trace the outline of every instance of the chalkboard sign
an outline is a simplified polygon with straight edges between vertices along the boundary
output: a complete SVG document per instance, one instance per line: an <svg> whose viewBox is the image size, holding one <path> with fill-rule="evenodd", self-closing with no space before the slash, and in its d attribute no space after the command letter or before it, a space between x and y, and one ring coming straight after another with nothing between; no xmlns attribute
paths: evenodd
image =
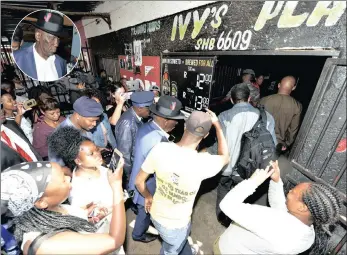
<svg viewBox="0 0 347 255"><path fill-rule="evenodd" d="M195 110L201 110L209 106L214 64L214 57L200 57L186 56L182 57L176 56L168 57L170 56L163 56L162 61L162 72L161 91L162 95L169 95L177 97L182 102L184 111L190 113Z"/></svg>

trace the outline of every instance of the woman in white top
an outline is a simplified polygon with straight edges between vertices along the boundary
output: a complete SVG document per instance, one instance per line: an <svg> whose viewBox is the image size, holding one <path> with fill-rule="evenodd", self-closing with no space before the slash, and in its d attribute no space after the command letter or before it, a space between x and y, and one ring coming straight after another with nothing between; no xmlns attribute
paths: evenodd
<svg viewBox="0 0 347 255"><path fill-rule="evenodd" d="M46 162L26 162L9 168L1 173L1 198L2 214L5 207L15 216L14 221L14 236L21 247L24 254L108 254L120 248L125 240L126 220L122 187L122 177L124 160L120 160L119 164L113 173L108 174L109 185L111 188L113 197L112 210L112 216L109 233L97 233L97 228L91 223L86 220L87 215L90 211L83 211L79 208L75 209L70 206L63 206L60 204L67 199L71 188L70 177L64 176L64 172L59 164Z"/></svg>
<svg viewBox="0 0 347 255"><path fill-rule="evenodd" d="M216 241L214 245L214 254L297 254L306 251L312 247L312 254L324 254L327 247L328 235L323 229L324 224L334 224L339 218L342 201L336 190L326 185L315 183L300 183L289 192L286 199L284 195L282 180L280 178L280 170L277 162L271 162L272 169L256 170L250 179L242 181L230 191L220 203L220 208L233 222L229 227ZM254 192L258 186L264 182L271 175L271 179L268 193L269 195L269 202L271 207L247 204L243 202L246 198Z"/></svg>
<svg viewBox="0 0 347 255"><path fill-rule="evenodd" d="M1 92L1 101L2 105L6 118L14 118L14 119L23 131L30 142L31 144L33 141L33 132L32 125L31 121L23 116L26 111L31 110L31 108L29 109L24 109L23 104L22 102L16 102L13 98L11 94L3 90Z"/></svg>

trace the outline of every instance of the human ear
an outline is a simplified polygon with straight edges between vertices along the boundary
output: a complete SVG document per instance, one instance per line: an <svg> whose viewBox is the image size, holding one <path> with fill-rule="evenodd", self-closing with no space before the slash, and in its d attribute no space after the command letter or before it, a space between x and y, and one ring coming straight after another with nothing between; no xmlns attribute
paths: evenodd
<svg viewBox="0 0 347 255"><path fill-rule="evenodd" d="M35 207L39 208L40 209L46 209L48 208L48 204L46 200L45 199L41 197L40 199L35 202Z"/></svg>
<svg viewBox="0 0 347 255"><path fill-rule="evenodd" d="M309 212L308 208L305 204L301 202L299 208L298 206L298 211L302 212L300 213L305 213Z"/></svg>
<svg viewBox="0 0 347 255"><path fill-rule="evenodd" d="M39 31L35 31L35 37L36 41L39 41L40 40L42 35Z"/></svg>

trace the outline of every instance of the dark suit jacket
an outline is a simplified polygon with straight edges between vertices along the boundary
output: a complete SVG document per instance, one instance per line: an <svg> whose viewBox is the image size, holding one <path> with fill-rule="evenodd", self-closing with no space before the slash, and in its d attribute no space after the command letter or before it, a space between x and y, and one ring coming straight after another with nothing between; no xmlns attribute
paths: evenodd
<svg viewBox="0 0 347 255"><path fill-rule="evenodd" d="M13 52L14 57L19 68L27 75L34 79L37 79L37 73L35 61L34 57L33 46L29 46L31 47L26 47L19 50ZM59 78L64 76L67 72L66 61L58 55L54 55L56 56L55 61L55 65L58 75Z"/></svg>
<svg viewBox="0 0 347 255"><path fill-rule="evenodd" d="M2 171L14 165L24 162L26 162L26 160L22 157L16 151L11 148L5 143L1 141L1 171ZM32 151L35 155L38 161L42 161L42 159L38 152L36 152L36 151L27 138L22 130L17 124L14 120L7 120L6 122L2 124L4 126L10 129L14 132L26 142L28 143Z"/></svg>

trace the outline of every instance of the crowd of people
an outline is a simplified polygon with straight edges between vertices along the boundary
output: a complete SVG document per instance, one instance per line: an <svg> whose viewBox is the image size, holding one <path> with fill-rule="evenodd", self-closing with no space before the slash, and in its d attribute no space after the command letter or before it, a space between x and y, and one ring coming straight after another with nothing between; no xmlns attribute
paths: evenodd
<svg viewBox="0 0 347 255"><path fill-rule="evenodd" d="M297 254L311 249L312 254L322 254L327 247L329 224L334 224L339 218L342 201L336 190L330 186L316 183L299 183L285 196L278 162L275 156L287 152L293 143L300 124L301 104L290 96L296 85L296 79L291 76L284 77L278 85L278 93L261 99L259 91L264 76L255 77L254 70L246 69L243 74L243 82L232 87L225 100L230 100L234 107L218 115L208 109L192 112L188 117L182 113L183 105L177 98L148 91L129 91L124 79L118 82L106 82L101 73L99 83L104 83L100 89L88 88L73 102L73 113L65 117L61 116L60 103L47 91L38 87L33 93L38 105L33 108L25 108L23 101L16 98L14 82L10 80L1 81L1 179L2 247L7 254L110 254L123 254L126 230L126 210L130 209L137 215L132 235L133 241L146 243L154 241L160 236L162 243L160 254L197 254L187 240L191 230L191 220L194 202L203 180L218 176L216 218L228 228L215 241L211 239L214 254ZM276 149L276 155L262 167L253 167L250 178L242 178L236 169L240 166L240 156L244 156L243 142L244 134L255 129L258 125L268 132L268 143ZM253 194L262 192L259 187L266 184L270 206L244 202ZM180 140L174 144L169 136L179 122L184 122L184 131ZM201 141L209 136L212 128L216 131L216 142L208 148L200 148ZM154 228L158 235L148 233L149 228Z"/></svg>

